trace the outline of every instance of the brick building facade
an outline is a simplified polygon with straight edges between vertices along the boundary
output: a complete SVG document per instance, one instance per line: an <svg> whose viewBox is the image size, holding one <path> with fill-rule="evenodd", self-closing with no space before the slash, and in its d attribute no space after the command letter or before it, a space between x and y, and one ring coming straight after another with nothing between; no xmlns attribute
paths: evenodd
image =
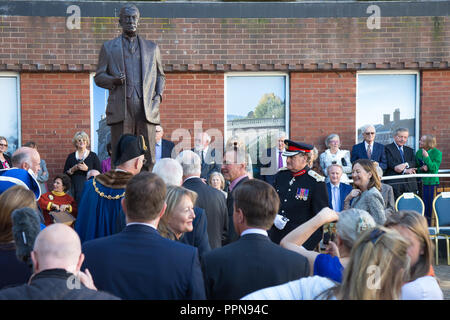
<svg viewBox="0 0 450 320"><path fill-rule="evenodd" d="M225 75L229 72L286 72L290 82L289 134L292 139L314 143L322 152L325 148L323 141L328 134L335 132L341 135L342 149L350 149L355 142L356 85L358 72L365 70L417 70L420 76L420 93L419 134L430 133L436 135L439 148L444 154L442 168L450 168L450 32L448 16L450 1L427 1L410 3L393 2L268 3L154 3L136 2L141 11L139 34L158 43L167 78L161 113L161 122L169 139L175 129L184 128L193 133L194 121L203 121L202 129L216 128L223 132L225 124L224 104L225 88ZM75 131L84 130L90 133L91 73L95 72L99 49L102 43L120 34L117 15L122 3L90 1L81 2L41 1L0 1L0 72L18 72L20 80L21 142L32 140L38 142L40 154L47 162L51 175L61 171L67 154L74 151L71 140ZM381 15L379 28L369 29L371 15L367 10L370 5L377 5ZM66 10L73 4L78 5L80 16L79 30L77 26L76 11Z"/></svg>

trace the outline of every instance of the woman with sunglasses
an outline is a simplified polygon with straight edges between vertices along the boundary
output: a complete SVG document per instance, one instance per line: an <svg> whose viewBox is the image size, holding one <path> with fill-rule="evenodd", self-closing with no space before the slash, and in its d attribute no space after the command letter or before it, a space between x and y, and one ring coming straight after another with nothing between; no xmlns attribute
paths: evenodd
<svg viewBox="0 0 450 320"><path fill-rule="evenodd" d="M2 136L0 136L0 169L4 169L11 168L12 166L11 160L10 158L6 153L8 149L8 143L6 138Z"/></svg>
<svg viewBox="0 0 450 320"><path fill-rule="evenodd" d="M64 171L71 179L71 185L72 183L71 192L74 199L79 203L82 194L88 171L93 169L101 171L101 166L100 161L96 153L88 149L89 144L90 142L89 137L83 130L75 134L72 142L77 151L69 154L65 162Z"/></svg>

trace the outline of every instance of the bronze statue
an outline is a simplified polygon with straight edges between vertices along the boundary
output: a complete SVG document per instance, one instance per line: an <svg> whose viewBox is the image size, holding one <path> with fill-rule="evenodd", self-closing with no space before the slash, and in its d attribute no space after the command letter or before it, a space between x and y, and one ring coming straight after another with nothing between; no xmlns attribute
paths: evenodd
<svg viewBox="0 0 450 320"><path fill-rule="evenodd" d="M138 8L130 3L120 9L119 23L123 31L122 35L103 44L100 52L96 74L94 80L98 86L109 90L109 96L106 111L106 121L111 130L112 158L112 165L115 159L114 150L120 136L125 133L144 136L148 145L148 150L145 155L147 162L145 166L146 170L151 170L155 162L155 128L160 122L160 114L159 110L165 83L165 76L161 62L160 51L156 43L137 35L137 28L140 15Z"/></svg>

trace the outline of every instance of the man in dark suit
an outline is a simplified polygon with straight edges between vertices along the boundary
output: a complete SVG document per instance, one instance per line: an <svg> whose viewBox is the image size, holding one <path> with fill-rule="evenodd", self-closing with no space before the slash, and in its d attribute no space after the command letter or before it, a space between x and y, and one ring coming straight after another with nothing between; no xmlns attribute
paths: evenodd
<svg viewBox="0 0 450 320"><path fill-rule="evenodd" d="M179 154L176 160L180 163L183 169L183 182L182 186L196 192L198 196L195 206L205 210L208 223L207 225L209 242L212 249L214 249L222 246L227 237L228 231L228 215L225 197L223 193L203 182L200 177L201 165L201 161L198 155L188 149Z"/></svg>
<svg viewBox="0 0 450 320"><path fill-rule="evenodd" d="M114 151L120 136L124 133L144 136L149 147L145 156L147 161L145 168L151 169L155 162L155 126L160 123L160 114L159 110L165 83L165 76L160 56L160 51L156 43L145 39L136 33L140 14L137 7L127 3L119 12L119 23L123 30L122 35L104 43L100 51L97 69L94 79L98 86L109 90L109 96L106 111L106 121L111 130L112 159L115 159Z"/></svg>
<svg viewBox="0 0 450 320"><path fill-rule="evenodd" d="M127 185L125 198L122 202L127 222L126 228L121 232L115 235L86 242L82 247L86 257L84 266L88 268L95 280L96 286L100 289L111 293L123 299L162 299L166 300L181 299L205 299L204 283L200 266L197 249L193 247L161 237L156 229L165 209L166 187L164 181L154 173L142 172L130 180Z"/></svg>
<svg viewBox="0 0 450 320"><path fill-rule="evenodd" d="M228 219L229 224L228 229L228 235L225 244L238 240L238 235L235 231L233 222L234 202L234 193L235 188L245 181L249 180L247 173L246 166L246 152L238 147L233 147L225 151L221 172L226 180L230 183L228 187L228 195L226 201L227 203Z"/></svg>
<svg viewBox="0 0 450 320"><path fill-rule="evenodd" d="M228 299L232 300L239 299L249 293L263 288L277 285L309 276L309 267L307 259L301 255L283 248L271 242L266 232L271 226L278 211L280 202L277 194L272 186L258 179L253 179L244 182L237 187L234 192L234 210L233 219L236 232L240 235L240 239L226 246L212 251L206 255L202 261L202 266L204 273L206 293L208 299Z"/></svg>
<svg viewBox="0 0 450 320"><path fill-rule="evenodd" d="M385 146L385 151L387 162L387 168L384 176L389 176L415 174L416 172L415 163L415 155L413 149L405 145L407 143L409 135L409 130L406 128L400 128L395 131L394 138L394 142ZM396 199L405 192L410 192L417 193L418 188L417 183L415 178L408 179L404 179L386 180L386 183L390 184L393 188L395 200Z"/></svg>
<svg viewBox="0 0 450 320"><path fill-rule="evenodd" d="M211 139L208 133L202 132L196 136L194 141L195 147L191 150L198 154L201 160L201 173L200 177L203 179L208 180L210 174L215 171L220 172L221 167L216 158L216 150L210 147Z"/></svg>
<svg viewBox="0 0 450 320"><path fill-rule="evenodd" d="M264 154L260 159L261 164L262 162L261 169L261 179L272 185L275 180L275 175L279 169L286 166L286 156L283 156L283 152L285 151L285 147L284 140L287 138L285 133L283 132L278 135L277 146L272 148L267 149L266 152L267 158Z"/></svg>
<svg viewBox="0 0 450 320"><path fill-rule="evenodd" d="M364 141L360 143L353 146L351 153L351 162L353 163L359 159L369 159L378 164L384 171L387 167L386 158L383 145L379 143L375 142L375 138L376 132L375 127L371 125L366 125L362 131Z"/></svg>
<svg viewBox="0 0 450 320"><path fill-rule="evenodd" d="M331 208L338 213L344 209L344 200L347 195L351 192L352 188L350 185L344 183L340 183L340 180L343 173L343 169L341 165L337 164L333 164L327 167L328 175L331 181L326 183L329 197L329 208Z"/></svg>
<svg viewBox="0 0 450 320"><path fill-rule="evenodd" d="M173 148L175 146L173 142L162 138L164 134L163 128L159 125L157 125L155 129L156 134L155 137L155 153L156 161L157 161L163 158L171 158Z"/></svg>

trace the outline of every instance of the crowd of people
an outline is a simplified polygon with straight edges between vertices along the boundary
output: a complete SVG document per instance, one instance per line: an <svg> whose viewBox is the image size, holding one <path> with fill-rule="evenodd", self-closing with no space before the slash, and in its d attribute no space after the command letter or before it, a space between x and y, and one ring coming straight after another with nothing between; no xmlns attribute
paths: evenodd
<svg viewBox="0 0 450 320"><path fill-rule="evenodd" d="M443 295L432 266L433 249L428 232L429 216L412 211L395 211L393 200L404 192L417 192L417 181L406 176L417 172L437 173L442 157L433 135L423 135L416 155L407 145L408 129L400 128L394 132L394 143L384 146L375 142L375 127L368 125L363 130L363 142L354 146L351 151L340 149L340 137L333 133L326 138L327 149L321 155L313 145L287 139L285 132L279 135L276 146L267 150L267 160L261 168L261 178L253 178L251 159L242 140L238 136L228 139L222 154L210 146L211 138L205 131L196 138L194 148L174 155L174 144L163 138L163 127L156 126L156 162L149 173L145 164L148 147L143 136L122 134L107 160L101 163L95 152L89 150L89 136L78 131L73 138L74 152L68 155L63 172L53 177L51 192L38 186L49 178L34 142L18 149L10 157L6 154L7 140L0 136L0 160L2 165L0 191L0 299L228 299L442 299ZM34 218L26 221L41 230L33 241L27 264L16 257L19 245L16 235L19 231L11 217L25 208L31 210ZM423 179L423 194L431 194L439 183L438 178ZM405 182L388 184L380 183L383 175L404 175ZM72 216L75 222L58 223L57 212Z"/></svg>

